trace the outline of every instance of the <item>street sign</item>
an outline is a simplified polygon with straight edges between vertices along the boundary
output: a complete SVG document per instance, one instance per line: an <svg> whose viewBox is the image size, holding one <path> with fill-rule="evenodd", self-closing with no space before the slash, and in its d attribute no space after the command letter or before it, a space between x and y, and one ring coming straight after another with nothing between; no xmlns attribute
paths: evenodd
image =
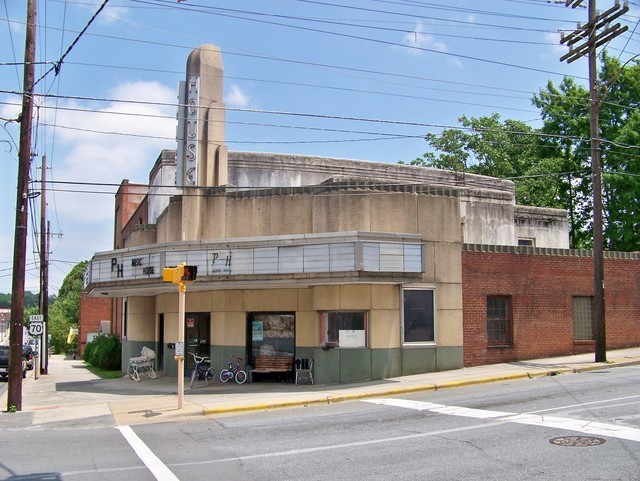
<svg viewBox="0 0 640 481"><path fill-rule="evenodd" d="M44 324L41 322L31 322L29 328L29 334L33 336L38 336L43 334L44 330Z"/></svg>
<svg viewBox="0 0 640 481"><path fill-rule="evenodd" d="M44 321L44 316L42 315L31 315L30 314L29 319L31 323L36 322L40 322L40 323Z"/></svg>

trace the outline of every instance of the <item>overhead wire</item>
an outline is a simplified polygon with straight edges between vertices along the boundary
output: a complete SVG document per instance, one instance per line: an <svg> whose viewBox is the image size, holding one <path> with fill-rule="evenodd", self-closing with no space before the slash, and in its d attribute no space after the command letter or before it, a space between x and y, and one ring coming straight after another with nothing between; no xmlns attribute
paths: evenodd
<svg viewBox="0 0 640 481"><path fill-rule="evenodd" d="M284 113L280 112L277 114L281 114L280 115ZM247 110L247 112L250 112L250 110ZM525 2L521 2L519 3L523 3ZM386 3L388 3L387 1ZM56 123L55 121L54 123ZM6 4L5 5L6 7Z"/></svg>
<svg viewBox="0 0 640 481"><path fill-rule="evenodd" d="M42 75L39 79L34 82L33 87L34 87L44 78L53 71L57 75L61 68L65 58L71 51L75 46L90 26L100 13L106 6L109 0L103 0L103 2L85 26L76 37L59 59L55 62L53 62L53 66Z"/></svg>
<svg viewBox="0 0 640 481"><path fill-rule="evenodd" d="M221 16L227 18L232 18L297 29L346 38L354 40L360 40L390 46L406 48L412 50L431 53L461 59L469 60L517 69L548 74L561 76L562 73L553 71L520 65L502 61L462 54L458 54L437 49L405 44L374 38L345 33L300 26L279 22L238 16L226 13L219 13L221 9L217 8L216 16ZM149 3L148 0L130 0L140 3ZM155 0L155 2L164 3L170 0ZM184 8L193 11L203 11L193 8ZM309 0L298 0L313 3L324 3L322 2L312 2ZM402 15L398 13L389 12L387 13ZM352 8L348 6L344 8ZM208 12L205 8L204 12Z"/></svg>
<svg viewBox="0 0 640 481"><path fill-rule="evenodd" d="M20 89L21 85L20 74L19 76L18 65L19 65L17 61L13 37L10 24L7 4L7 0L3 0L4 7L8 28L9 37L11 48L12 55L16 66L15 71L16 69L16 75L18 88Z"/></svg>

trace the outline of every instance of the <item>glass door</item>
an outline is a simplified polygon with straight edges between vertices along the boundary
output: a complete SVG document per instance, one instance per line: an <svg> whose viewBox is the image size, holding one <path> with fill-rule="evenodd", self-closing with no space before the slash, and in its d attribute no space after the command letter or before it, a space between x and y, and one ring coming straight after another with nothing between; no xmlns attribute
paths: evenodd
<svg viewBox="0 0 640 481"><path fill-rule="evenodd" d="M201 356L210 357L210 313L185 313L185 342L186 346L185 359L185 367L187 372L191 372L195 365L194 359L191 353Z"/></svg>

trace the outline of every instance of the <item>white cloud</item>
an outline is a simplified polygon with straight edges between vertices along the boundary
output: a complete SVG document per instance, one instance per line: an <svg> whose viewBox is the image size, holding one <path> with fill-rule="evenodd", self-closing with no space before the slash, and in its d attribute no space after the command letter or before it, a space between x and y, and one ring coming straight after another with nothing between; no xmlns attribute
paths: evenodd
<svg viewBox="0 0 640 481"><path fill-rule="evenodd" d="M125 21L131 16L131 12L130 8L126 7L122 1L110 1L100 13L97 18L98 21L104 24L115 24L121 21ZM96 12L104 2L104 0L84 0L86 1L76 6L79 10L84 12L83 15L89 18Z"/></svg>
<svg viewBox="0 0 640 481"><path fill-rule="evenodd" d="M248 94L246 94L242 88L237 85L231 85L229 89L224 98L225 103L230 106L237 107L246 107L249 105L250 101Z"/></svg>
<svg viewBox="0 0 640 481"><path fill-rule="evenodd" d="M110 250L113 245L114 195L118 187L104 184L119 184L125 178L134 183L147 183L149 173L162 149L175 148L176 114L176 90L155 82L132 82L116 86L104 95L109 99L132 100L141 103L73 101L58 104L56 123L62 127L55 130L55 154L51 160L52 170L49 176L53 181L86 182L90 185L53 183L55 191L48 193L50 218L55 218L59 229L63 234L57 248L52 254L53 258L74 261L90 259L96 251Z"/></svg>
<svg viewBox="0 0 640 481"><path fill-rule="evenodd" d="M549 51L543 54L543 58L552 57L557 57L563 55L569 51L568 47L560 44L561 36L560 32L546 32L544 36L545 41L551 44Z"/></svg>

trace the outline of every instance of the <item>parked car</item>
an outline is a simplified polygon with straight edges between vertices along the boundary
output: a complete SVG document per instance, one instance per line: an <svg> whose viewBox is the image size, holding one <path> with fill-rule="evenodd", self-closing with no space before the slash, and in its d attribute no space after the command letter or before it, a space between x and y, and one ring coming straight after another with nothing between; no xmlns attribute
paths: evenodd
<svg viewBox="0 0 640 481"><path fill-rule="evenodd" d="M31 370L34 368L35 356L34 352L30 345L24 343L23 348L23 355L25 359L27 366L27 370Z"/></svg>
<svg viewBox="0 0 640 481"><path fill-rule="evenodd" d="M38 342L37 340L33 338L29 338L27 342L27 343L31 348L34 354L37 354L38 350Z"/></svg>
<svg viewBox="0 0 640 481"><path fill-rule="evenodd" d="M9 374L9 364L10 360L9 353L9 346L4 346L0 346L0 378L7 380ZM21 355L23 378L26 378L27 372L27 363L25 357Z"/></svg>

